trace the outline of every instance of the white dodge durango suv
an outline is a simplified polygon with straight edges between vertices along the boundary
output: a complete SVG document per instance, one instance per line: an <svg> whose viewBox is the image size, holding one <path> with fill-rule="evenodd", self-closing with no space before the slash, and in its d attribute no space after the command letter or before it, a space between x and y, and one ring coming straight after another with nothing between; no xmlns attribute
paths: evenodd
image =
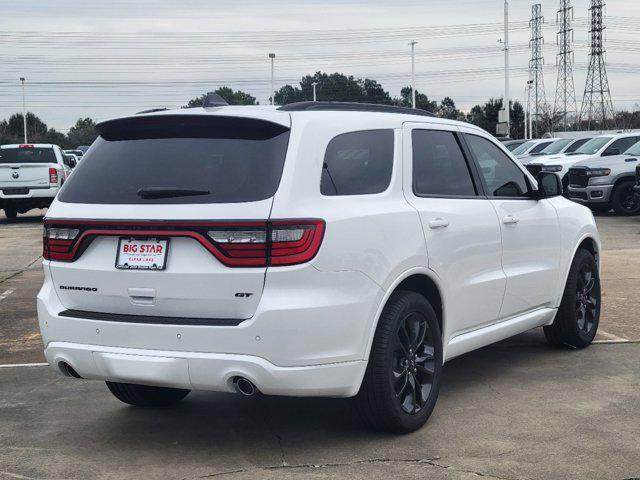
<svg viewBox="0 0 640 480"><path fill-rule="evenodd" d="M100 135L49 209L44 224L44 284L38 296L38 315L48 363L63 375L106 381L111 393L126 403L142 406L166 405L182 399L192 389L277 395L352 397L360 416L372 428L403 433L421 427L434 409L445 360L541 325L550 343L582 349L594 339L600 314L599 238L591 211L562 197L558 176L544 171L536 181L493 137L475 126L433 117L415 110L371 105L309 102L278 107L230 107L217 103L201 108L154 112L107 121L96 126Z"/></svg>

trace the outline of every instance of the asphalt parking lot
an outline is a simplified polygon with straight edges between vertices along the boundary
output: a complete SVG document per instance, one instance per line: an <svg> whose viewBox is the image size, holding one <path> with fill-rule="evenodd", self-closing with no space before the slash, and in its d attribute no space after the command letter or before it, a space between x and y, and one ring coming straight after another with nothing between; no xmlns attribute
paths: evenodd
<svg viewBox="0 0 640 480"><path fill-rule="evenodd" d="M640 217L623 218L606 215L596 217L603 240L603 311L596 344L582 352L549 349L539 329L447 362L439 403L427 426L414 434L398 437L373 434L358 427L351 419L347 400L254 397L196 392L175 408L142 410L125 406L110 396L104 384L60 377L45 366L32 365L44 362L36 318L35 297L42 280L40 261L42 216L38 212L10 221L0 216L0 478L14 479L55 478L163 478L171 479L222 478L352 478L356 479L399 478L469 479L483 477L498 479L628 479L640 475Z"/></svg>

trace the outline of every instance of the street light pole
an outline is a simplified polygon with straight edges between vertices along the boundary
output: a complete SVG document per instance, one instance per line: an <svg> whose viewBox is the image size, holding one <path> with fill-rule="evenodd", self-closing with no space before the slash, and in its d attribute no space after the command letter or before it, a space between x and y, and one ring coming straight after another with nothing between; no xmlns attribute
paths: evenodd
<svg viewBox="0 0 640 480"><path fill-rule="evenodd" d="M22 92L23 114L23 119L24 139L24 143L27 144L28 143L27 134L27 125L26 112L25 91L25 78L20 76L20 80L22 85Z"/></svg>
<svg viewBox="0 0 640 480"><path fill-rule="evenodd" d="M313 82L312 84L313 90L313 101L316 102L317 100L316 91L316 87L318 84L317 82Z"/></svg>
<svg viewBox="0 0 640 480"><path fill-rule="evenodd" d="M275 105L275 100L274 95L275 97L274 84L274 64L275 54L273 53L269 53L269 57L271 62L271 78L270 82L271 90L270 96L271 100L271 105Z"/></svg>
<svg viewBox="0 0 640 480"><path fill-rule="evenodd" d="M528 116L529 127L528 131L529 135L529 139L533 139L533 128L532 130L533 124L532 116L531 103L531 91L534 81L532 80L528 80L527 84L528 90L528 98L527 102Z"/></svg>
<svg viewBox="0 0 640 480"><path fill-rule="evenodd" d="M414 40L409 43L411 47L411 66L412 70L411 77L412 102L412 108L415 109L416 107L416 102L415 79L415 45L418 43Z"/></svg>
<svg viewBox="0 0 640 480"><path fill-rule="evenodd" d="M505 117L507 136L509 136L510 130L510 106L509 63L509 9L508 0L504 0L504 34L505 70L505 100L504 104L505 112Z"/></svg>
<svg viewBox="0 0 640 480"><path fill-rule="evenodd" d="M528 139L528 102L527 100L527 105L524 109L523 107L524 113L524 140ZM524 97L528 99L528 91L529 89L528 84L525 86Z"/></svg>

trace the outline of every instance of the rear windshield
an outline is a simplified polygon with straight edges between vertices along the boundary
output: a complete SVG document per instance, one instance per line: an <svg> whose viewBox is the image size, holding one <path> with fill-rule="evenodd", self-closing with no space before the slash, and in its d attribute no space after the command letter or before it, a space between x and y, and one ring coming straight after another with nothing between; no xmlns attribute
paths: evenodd
<svg viewBox="0 0 640 480"><path fill-rule="evenodd" d="M62 202L100 204L174 204L237 203L263 200L274 196L280 181L289 138L289 128L262 120L224 117L182 115L145 117L112 121L98 125L99 137L65 184L58 197Z"/></svg>
<svg viewBox="0 0 640 480"><path fill-rule="evenodd" d="M14 164L37 163L58 163L53 148L49 147L17 148L8 148L0 149L0 164Z"/></svg>

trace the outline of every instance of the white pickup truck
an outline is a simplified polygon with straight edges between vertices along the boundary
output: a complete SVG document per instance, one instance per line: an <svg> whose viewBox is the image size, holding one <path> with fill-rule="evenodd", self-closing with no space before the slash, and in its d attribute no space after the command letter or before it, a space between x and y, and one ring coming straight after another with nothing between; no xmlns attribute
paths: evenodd
<svg viewBox="0 0 640 480"><path fill-rule="evenodd" d="M71 172L71 168L66 164L63 151L57 145L47 144L0 145L0 209L3 209L7 218L15 218L18 213L24 213L34 208L48 208L61 187Z"/></svg>

